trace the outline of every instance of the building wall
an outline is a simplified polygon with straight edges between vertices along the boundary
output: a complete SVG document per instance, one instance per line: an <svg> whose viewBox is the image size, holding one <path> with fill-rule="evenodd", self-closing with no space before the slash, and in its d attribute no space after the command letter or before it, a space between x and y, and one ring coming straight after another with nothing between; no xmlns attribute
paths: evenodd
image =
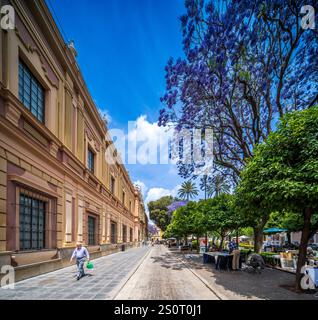
<svg viewBox="0 0 318 320"><path fill-rule="evenodd" d="M105 152L109 147L115 149L110 144L106 125L97 110L84 82L72 50L65 44L47 7L44 0L24 1L8 1L15 9L16 30L0 30L0 68L0 203L0 252L12 252L16 255L21 251L19 237L19 223L20 193L26 193L45 202L45 249L60 249L74 247L78 240L88 245L88 220L90 216L95 218L95 243L97 247L104 244L111 244L110 225L112 221L117 223L117 243L123 243L123 225L127 225L128 235L131 227L134 231L133 241L141 241L145 234L145 214L141 196L132 183L124 166L114 159L111 165L105 159ZM45 90L45 119L43 124L23 105L19 98L19 61L23 61ZM89 148L94 154L94 173L90 172L87 165ZM110 186L111 176L115 178L115 189L112 194ZM92 245L92 250L99 250Z"/></svg>
<svg viewBox="0 0 318 320"><path fill-rule="evenodd" d="M301 239L301 232L292 232L291 235L291 242L296 242L300 243ZM310 239L309 243L318 243L318 233L317 233L311 238L313 239Z"/></svg>

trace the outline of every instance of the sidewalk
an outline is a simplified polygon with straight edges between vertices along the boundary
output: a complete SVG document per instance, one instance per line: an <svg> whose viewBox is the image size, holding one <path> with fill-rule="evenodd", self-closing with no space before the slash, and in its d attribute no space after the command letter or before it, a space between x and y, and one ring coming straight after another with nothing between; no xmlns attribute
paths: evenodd
<svg viewBox="0 0 318 320"><path fill-rule="evenodd" d="M77 270L75 265L15 283L15 289L6 289L0 288L0 299L17 299L26 300L30 299L41 300L60 299L73 300L112 299L127 279L150 249L149 247L139 247L130 249L124 252L115 253L102 257L93 260L94 269L85 271L88 275L78 281L76 279Z"/></svg>
<svg viewBox="0 0 318 320"><path fill-rule="evenodd" d="M196 274L204 280L222 299L239 300L318 300L318 294L308 294L306 293L298 294L285 288L285 286L293 286L295 275L269 268L265 268L260 274L249 273L245 271L225 271L215 270L214 265L210 264L203 264L203 258L198 256L197 254L178 254L179 258Z"/></svg>

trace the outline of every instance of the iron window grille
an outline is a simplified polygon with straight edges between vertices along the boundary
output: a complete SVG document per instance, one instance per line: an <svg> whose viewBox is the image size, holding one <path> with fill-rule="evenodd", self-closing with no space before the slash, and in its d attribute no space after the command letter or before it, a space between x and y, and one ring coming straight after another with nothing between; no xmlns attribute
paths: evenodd
<svg viewBox="0 0 318 320"><path fill-rule="evenodd" d="M111 243L113 244L117 243L117 224L112 222L111 225Z"/></svg>
<svg viewBox="0 0 318 320"><path fill-rule="evenodd" d="M133 242L133 230L134 229L130 228L130 242Z"/></svg>
<svg viewBox="0 0 318 320"><path fill-rule="evenodd" d="M33 75L27 66L21 61L19 63L19 98L23 104L40 122L44 123L45 99L45 91L43 87L39 82Z"/></svg>
<svg viewBox="0 0 318 320"><path fill-rule="evenodd" d="M21 192L20 197L19 207L20 241L20 250L40 250L45 248L45 224L46 206L46 202L40 200L27 195Z"/></svg>
<svg viewBox="0 0 318 320"><path fill-rule="evenodd" d="M111 193L113 193L114 195L115 191L115 180L111 175L111 183L110 187Z"/></svg>
<svg viewBox="0 0 318 320"><path fill-rule="evenodd" d="M91 245L95 245L96 243L95 231L95 227L96 219L93 217L89 216L88 219L88 244Z"/></svg>
<svg viewBox="0 0 318 320"><path fill-rule="evenodd" d="M125 225L123 225L123 242L127 242L127 226Z"/></svg>
<svg viewBox="0 0 318 320"><path fill-rule="evenodd" d="M94 156L95 156L93 151L89 149L88 148L87 164L89 171L92 171L90 172L94 173Z"/></svg>
<svg viewBox="0 0 318 320"><path fill-rule="evenodd" d="M125 193L123 190L122 195L122 202L124 206L125 204Z"/></svg>

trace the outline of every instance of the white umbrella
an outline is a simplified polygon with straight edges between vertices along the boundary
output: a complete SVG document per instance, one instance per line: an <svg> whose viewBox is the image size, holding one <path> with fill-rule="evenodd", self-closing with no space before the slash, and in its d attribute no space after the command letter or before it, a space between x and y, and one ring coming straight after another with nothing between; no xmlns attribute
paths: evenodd
<svg viewBox="0 0 318 320"><path fill-rule="evenodd" d="M240 236L239 239L245 240L243 239L249 239L250 237L243 235L244 236Z"/></svg>

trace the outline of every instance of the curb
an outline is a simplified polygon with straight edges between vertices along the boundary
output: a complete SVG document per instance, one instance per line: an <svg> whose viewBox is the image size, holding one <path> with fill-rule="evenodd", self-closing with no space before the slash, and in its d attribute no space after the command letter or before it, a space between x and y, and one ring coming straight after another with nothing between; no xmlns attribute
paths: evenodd
<svg viewBox="0 0 318 320"><path fill-rule="evenodd" d="M121 291L127 283L137 271L140 267L141 265L144 261L149 255L152 250L150 248L139 262L135 268L129 273L128 274L122 281L123 284L121 285L120 286L116 293L112 296L111 300L115 300Z"/></svg>
<svg viewBox="0 0 318 320"><path fill-rule="evenodd" d="M177 258L178 260L185 265L186 268L195 276L213 293L219 300L229 300L225 295L218 293L212 288L208 282L195 271L182 259L178 257Z"/></svg>

